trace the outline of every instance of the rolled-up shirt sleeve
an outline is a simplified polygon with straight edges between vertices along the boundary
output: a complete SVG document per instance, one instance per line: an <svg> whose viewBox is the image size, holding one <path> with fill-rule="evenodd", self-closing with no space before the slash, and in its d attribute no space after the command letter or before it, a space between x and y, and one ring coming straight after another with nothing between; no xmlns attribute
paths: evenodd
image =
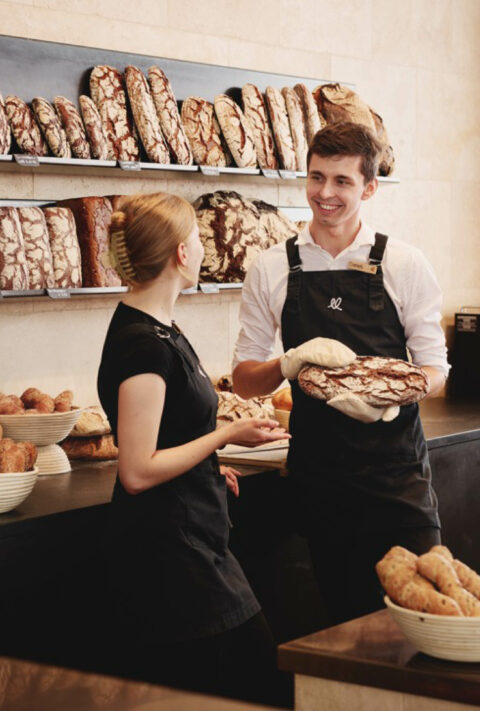
<svg viewBox="0 0 480 711"><path fill-rule="evenodd" d="M407 344L414 363L421 366L431 366L437 368L447 377L450 367L447 360L447 351L444 332L441 325L442 293L432 266L418 249L411 253L407 277L404 281L404 297L403 320Z"/></svg>
<svg viewBox="0 0 480 711"><path fill-rule="evenodd" d="M269 294L265 269L261 254L253 263L249 269L243 285L240 313L240 330L234 350L232 368L233 369L240 363L247 360L253 360L263 362L267 361L272 355L277 327L274 316L269 305Z"/></svg>

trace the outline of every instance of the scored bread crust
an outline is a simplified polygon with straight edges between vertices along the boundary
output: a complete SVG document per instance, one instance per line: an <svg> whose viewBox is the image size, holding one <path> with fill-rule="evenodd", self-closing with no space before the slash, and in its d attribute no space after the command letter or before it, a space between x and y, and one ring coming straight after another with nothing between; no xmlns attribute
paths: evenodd
<svg viewBox="0 0 480 711"><path fill-rule="evenodd" d="M420 367L402 360L377 356L358 356L355 361L345 368L326 368L315 365L308 365L301 370L298 377L299 386L306 394L322 400L330 400L338 395L349 394L356 395L369 405L375 407L386 407L392 405L406 405L416 402L426 395L429 385L428 376Z"/></svg>
<svg viewBox="0 0 480 711"><path fill-rule="evenodd" d="M252 84L245 84L242 89L242 95L244 115L251 129L260 168L267 169L278 169L278 162L275 151L275 146L272 132L269 123L266 106L262 95L258 87Z"/></svg>
<svg viewBox="0 0 480 711"><path fill-rule="evenodd" d="M73 156L80 159L90 159L91 155L90 146L87 139L84 125L81 117L74 103L64 96L55 96L53 103L67 137Z"/></svg>
<svg viewBox="0 0 480 711"><path fill-rule="evenodd" d="M215 97L214 102L215 112L225 139L237 166L244 168L252 167L256 167L257 163L257 158L253 135L249 125L241 109L228 95L220 94Z"/></svg>
<svg viewBox="0 0 480 711"><path fill-rule="evenodd" d="M176 163L184 165L191 165L193 162L193 155L178 110L176 98L170 83L162 69L156 66L151 66L148 71L148 79L150 86L153 101L162 132L168 146L172 158Z"/></svg>
<svg viewBox="0 0 480 711"><path fill-rule="evenodd" d="M125 68L125 78L127 90L134 119L143 145L150 161L163 164L170 163L170 156L161 129L148 83L141 70L134 66L130 65Z"/></svg>
<svg viewBox="0 0 480 711"><path fill-rule="evenodd" d="M296 156L297 170L304 172L307 170L307 158L308 146L306 134L305 118L300 100L296 92L290 87L283 87L282 94L284 98L292 134L293 144Z"/></svg>
<svg viewBox="0 0 480 711"><path fill-rule="evenodd" d="M216 117L213 104L200 97L191 96L183 101L181 111L181 119L190 144L195 162L200 165L206 165L222 167L228 166L231 161L229 152L225 150L219 124Z"/></svg>
<svg viewBox="0 0 480 711"><path fill-rule="evenodd" d="M54 108L47 100L42 97L36 97L32 99L32 107L38 123L52 152L55 157L64 158L71 158L71 149L67 137L60 120Z"/></svg>
<svg viewBox="0 0 480 711"><path fill-rule="evenodd" d="M297 166L296 156L294 148L292 135L288 116L284 98L280 90L275 87L267 86L265 94L278 152L282 165L285 170L295 171Z"/></svg>

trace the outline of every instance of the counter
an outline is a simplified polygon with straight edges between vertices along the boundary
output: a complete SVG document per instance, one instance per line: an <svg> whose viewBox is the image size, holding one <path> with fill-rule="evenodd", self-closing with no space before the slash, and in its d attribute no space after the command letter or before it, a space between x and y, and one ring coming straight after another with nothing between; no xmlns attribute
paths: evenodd
<svg viewBox="0 0 480 711"><path fill-rule="evenodd" d="M465 711L480 706L480 664L442 661L418 653L401 632L386 609L282 645L279 649L279 667L295 673L295 711L312 711L323 707L332 711L381 709L387 711Z"/></svg>

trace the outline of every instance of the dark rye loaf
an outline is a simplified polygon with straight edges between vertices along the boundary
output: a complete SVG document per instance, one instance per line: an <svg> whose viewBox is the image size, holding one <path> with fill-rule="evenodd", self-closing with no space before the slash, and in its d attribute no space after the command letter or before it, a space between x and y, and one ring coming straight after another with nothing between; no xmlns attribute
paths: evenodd
<svg viewBox="0 0 480 711"><path fill-rule="evenodd" d="M306 394L318 399L329 400L339 395L348 394L355 394L370 406L377 407L385 407L393 405L405 405L417 402L426 395L429 385L428 376L420 367L399 359L375 356L358 356L355 361L345 368L326 368L315 365L308 365L301 370L298 379L299 386Z"/></svg>

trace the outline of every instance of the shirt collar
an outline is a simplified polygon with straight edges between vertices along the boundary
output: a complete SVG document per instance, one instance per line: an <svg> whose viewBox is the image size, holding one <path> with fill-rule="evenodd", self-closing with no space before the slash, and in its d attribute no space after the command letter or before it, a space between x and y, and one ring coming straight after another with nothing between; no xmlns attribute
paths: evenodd
<svg viewBox="0 0 480 711"><path fill-rule="evenodd" d="M375 242L375 231L368 225L362 221L360 229L354 240L343 252L352 251L366 245L373 245ZM297 243L299 246L308 244L320 247L314 242L310 232L310 223L307 223L297 237Z"/></svg>

